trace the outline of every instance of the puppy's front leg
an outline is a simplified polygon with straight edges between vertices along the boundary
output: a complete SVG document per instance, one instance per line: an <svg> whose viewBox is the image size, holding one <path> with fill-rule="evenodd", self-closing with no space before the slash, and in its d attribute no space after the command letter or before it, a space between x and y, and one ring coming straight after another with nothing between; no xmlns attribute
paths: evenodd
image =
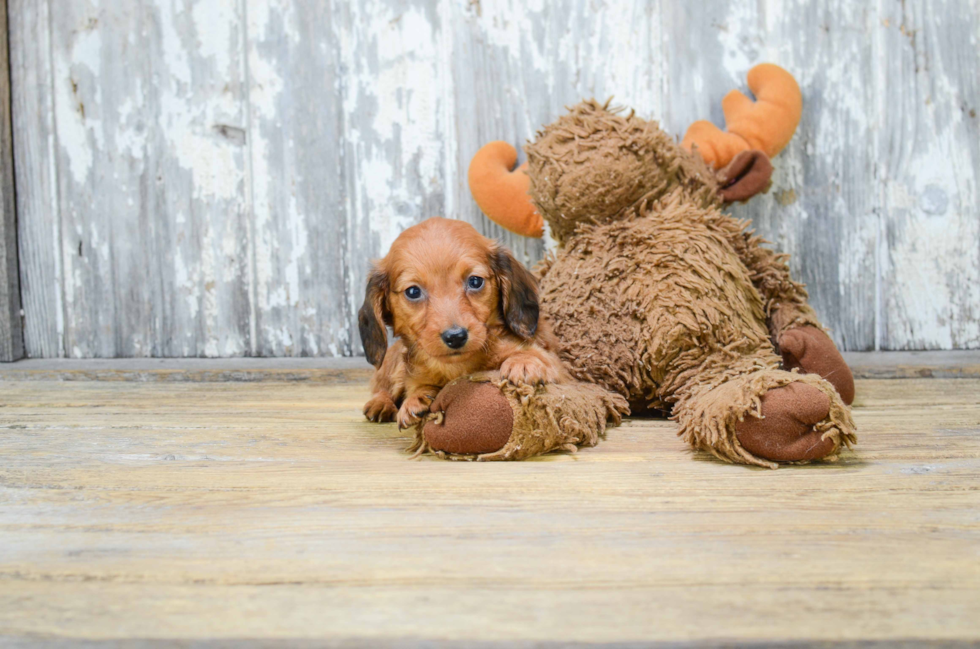
<svg viewBox="0 0 980 649"><path fill-rule="evenodd" d="M406 429L412 427L426 415L432 402L441 389L437 386L429 385L411 385L408 389L406 398L399 410L397 418L399 429Z"/></svg>
<svg viewBox="0 0 980 649"><path fill-rule="evenodd" d="M523 384L558 383L562 379L564 371L560 361L556 355L534 345L516 352L507 357L502 363L500 367L501 376L512 383L517 384Z"/></svg>
<svg viewBox="0 0 980 649"><path fill-rule="evenodd" d="M395 415L398 410L394 399L391 394L385 391L381 391L373 394L362 410L368 420L374 422L389 422L394 420Z"/></svg>
<svg viewBox="0 0 980 649"><path fill-rule="evenodd" d="M404 360L405 352L404 346L400 341L396 341L386 352L381 365L375 372L371 381L371 397L362 410L369 421L382 422L394 421L398 408L397 403L404 394L406 369Z"/></svg>

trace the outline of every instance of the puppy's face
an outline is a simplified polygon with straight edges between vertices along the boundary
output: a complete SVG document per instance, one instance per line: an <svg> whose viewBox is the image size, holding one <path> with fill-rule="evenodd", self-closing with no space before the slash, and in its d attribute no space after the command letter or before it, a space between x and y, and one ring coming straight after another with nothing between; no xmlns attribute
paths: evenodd
<svg viewBox="0 0 980 649"><path fill-rule="evenodd" d="M433 361L449 364L465 362L486 349L489 336L505 328L524 338L534 337L538 315L536 286L532 277L509 253L481 235L466 222L434 218L407 229L396 240L388 254L376 267L369 282L368 293L360 317L362 341L369 360L376 365L381 363L387 343L382 324L388 323L409 348L422 353Z"/></svg>
<svg viewBox="0 0 980 649"><path fill-rule="evenodd" d="M489 266L491 250L487 241L473 229L461 227L462 222L448 222L441 227L425 229L418 233L408 232L397 240L389 255L389 273L391 288L388 298L393 320L394 333L432 358L450 362L461 360L482 348L488 338L488 327L499 324L496 311L499 289Z"/></svg>

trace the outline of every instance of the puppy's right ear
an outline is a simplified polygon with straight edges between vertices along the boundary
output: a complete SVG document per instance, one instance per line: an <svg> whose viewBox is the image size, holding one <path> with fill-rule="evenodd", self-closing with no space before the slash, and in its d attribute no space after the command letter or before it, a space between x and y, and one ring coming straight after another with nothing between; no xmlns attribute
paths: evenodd
<svg viewBox="0 0 980 649"><path fill-rule="evenodd" d="M375 268L370 274L367 286L365 299L358 313L358 319L359 331L363 347L368 361L376 367L380 367L385 355L387 347L387 333L386 326L391 319L387 309L388 275L382 270Z"/></svg>

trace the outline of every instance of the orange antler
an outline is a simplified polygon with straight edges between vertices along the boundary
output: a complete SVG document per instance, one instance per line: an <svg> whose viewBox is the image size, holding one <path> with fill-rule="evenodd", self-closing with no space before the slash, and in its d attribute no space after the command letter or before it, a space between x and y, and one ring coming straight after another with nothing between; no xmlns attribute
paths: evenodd
<svg viewBox="0 0 980 649"><path fill-rule="evenodd" d="M517 159L517 150L507 142L496 141L483 146L474 157L469 165L468 178L471 192L480 209L492 220L510 231L529 237L541 237L543 233L543 219L535 210L528 194L530 180L526 173L526 163L512 171Z"/></svg>
<svg viewBox="0 0 980 649"><path fill-rule="evenodd" d="M682 141L682 146L689 150L696 148L708 164L717 169L723 168L741 151L756 149L762 151L771 158L778 154L790 141L799 123L802 112L802 98L798 84L792 75L782 68L773 64L761 64L752 68L747 75L748 86L756 98L754 102L738 90L731 91L723 100L722 105L728 132L722 131L708 121L698 121L690 126Z"/></svg>

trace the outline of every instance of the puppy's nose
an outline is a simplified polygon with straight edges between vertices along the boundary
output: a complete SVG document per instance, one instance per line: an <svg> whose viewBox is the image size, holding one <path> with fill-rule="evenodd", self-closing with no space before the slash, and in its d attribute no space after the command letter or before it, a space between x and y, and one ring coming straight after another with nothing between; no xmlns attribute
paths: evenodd
<svg viewBox="0 0 980 649"><path fill-rule="evenodd" d="M468 333L466 329L462 327L456 326L442 332L441 337L448 348L453 349L459 349L466 344L468 337Z"/></svg>

